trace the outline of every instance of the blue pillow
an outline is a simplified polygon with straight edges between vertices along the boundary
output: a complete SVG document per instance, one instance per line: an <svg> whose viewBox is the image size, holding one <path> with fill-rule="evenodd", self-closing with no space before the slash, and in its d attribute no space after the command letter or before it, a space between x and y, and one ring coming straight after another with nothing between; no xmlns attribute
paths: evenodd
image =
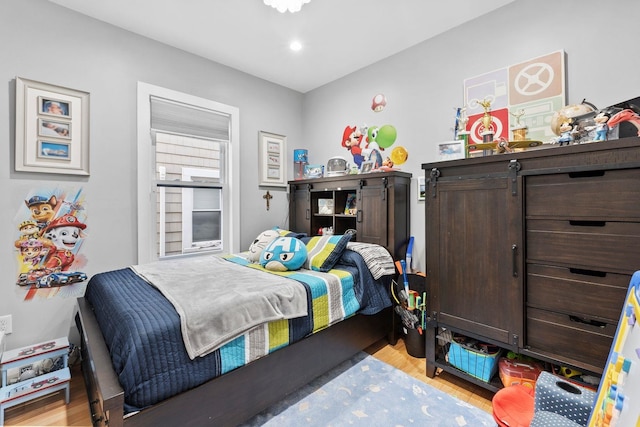
<svg viewBox="0 0 640 427"><path fill-rule="evenodd" d="M338 261L351 238L351 234L343 235L314 236L306 243L306 247L308 254L307 261L304 265L305 268L316 271L325 272L331 270Z"/></svg>
<svg viewBox="0 0 640 427"><path fill-rule="evenodd" d="M266 269L272 271L280 271L297 270L301 268L307 259L307 250L304 244L298 239L291 237L279 237L274 240L261 252L260 259L260 264Z"/></svg>

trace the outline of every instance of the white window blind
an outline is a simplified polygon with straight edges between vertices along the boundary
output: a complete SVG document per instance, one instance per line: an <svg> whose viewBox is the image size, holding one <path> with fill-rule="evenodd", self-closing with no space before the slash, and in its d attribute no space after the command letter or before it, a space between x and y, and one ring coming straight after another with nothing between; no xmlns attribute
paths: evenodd
<svg viewBox="0 0 640 427"><path fill-rule="evenodd" d="M230 117L225 114L195 106L181 103L157 97L151 95L151 129L157 131L225 141L230 141Z"/></svg>

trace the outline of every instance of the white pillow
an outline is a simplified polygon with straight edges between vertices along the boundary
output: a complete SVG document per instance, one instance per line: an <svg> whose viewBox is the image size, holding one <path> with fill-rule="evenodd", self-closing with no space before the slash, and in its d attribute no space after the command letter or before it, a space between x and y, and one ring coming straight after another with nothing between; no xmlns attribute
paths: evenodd
<svg viewBox="0 0 640 427"><path fill-rule="evenodd" d="M259 234L249 247L249 251L248 258L252 263L258 263L260 260L260 256L263 250L273 241L280 236L279 232L277 230L269 229Z"/></svg>

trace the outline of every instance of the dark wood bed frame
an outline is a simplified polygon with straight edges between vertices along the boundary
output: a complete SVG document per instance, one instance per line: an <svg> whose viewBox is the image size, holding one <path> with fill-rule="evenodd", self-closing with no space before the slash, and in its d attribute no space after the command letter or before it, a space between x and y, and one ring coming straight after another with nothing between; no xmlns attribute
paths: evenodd
<svg viewBox="0 0 640 427"><path fill-rule="evenodd" d="M380 340L391 337L393 315L391 308L372 316L356 315L278 351L123 419L124 393L115 374L107 348L90 304L83 298L78 298L79 310L75 318L81 341L82 369L89 399L89 405L94 426L107 426L111 427L130 426L186 425L200 426L204 425L233 426L247 420L280 400L290 393Z"/></svg>

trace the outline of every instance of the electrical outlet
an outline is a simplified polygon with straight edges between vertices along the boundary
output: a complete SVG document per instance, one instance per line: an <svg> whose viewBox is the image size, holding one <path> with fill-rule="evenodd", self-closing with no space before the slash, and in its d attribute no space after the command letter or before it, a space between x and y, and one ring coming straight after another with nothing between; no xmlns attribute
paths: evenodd
<svg viewBox="0 0 640 427"><path fill-rule="evenodd" d="M2 331L7 335L12 333L12 316L10 315L6 315L4 316L0 316L0 331Z"/></svg>

